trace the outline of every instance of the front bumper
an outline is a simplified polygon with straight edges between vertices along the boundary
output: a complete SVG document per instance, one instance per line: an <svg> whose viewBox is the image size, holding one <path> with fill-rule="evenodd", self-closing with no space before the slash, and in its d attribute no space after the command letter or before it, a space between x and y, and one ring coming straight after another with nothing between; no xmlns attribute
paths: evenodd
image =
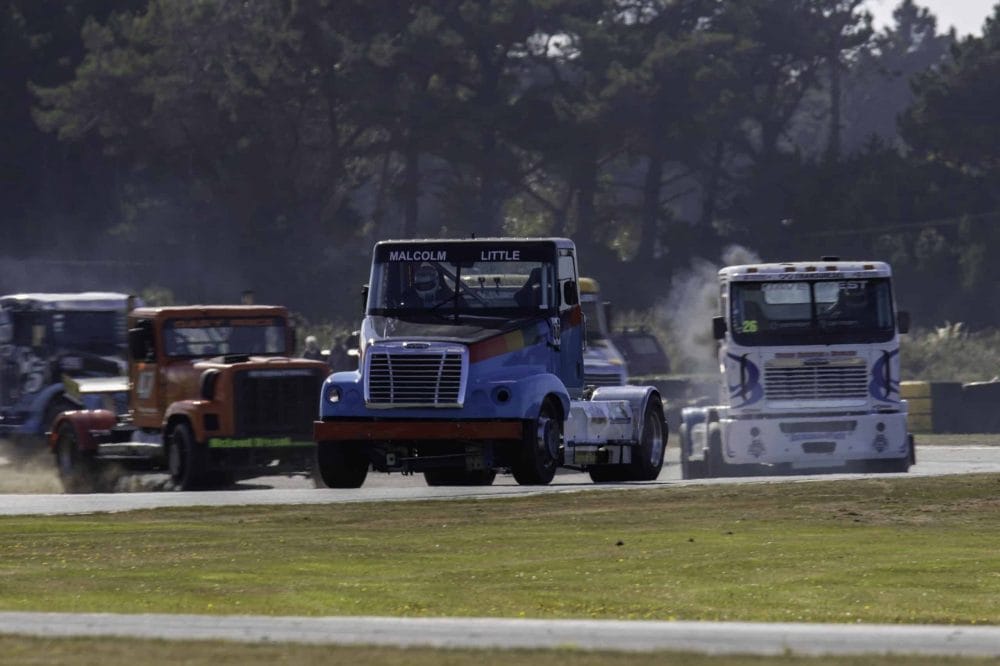
<svg viewBox="0 0 1000 666"><path fill-rule="evenodd" d="M909 455L906 414L902 412L843 416L813 416L761 419L722 419L723 459L728 464L789 464L794 468L821 468L839 466L855 461L902 458Z"/></svg>
<svg viewBox="0 0 1000 666"><path fill-rule="evenodd" d="M516 440L522 437L524 430L524 422L520 420L410 420L335 419L314 422L314 438L317 442L328 441L377 441L381 442L402 441L467 440Z"/></svg>

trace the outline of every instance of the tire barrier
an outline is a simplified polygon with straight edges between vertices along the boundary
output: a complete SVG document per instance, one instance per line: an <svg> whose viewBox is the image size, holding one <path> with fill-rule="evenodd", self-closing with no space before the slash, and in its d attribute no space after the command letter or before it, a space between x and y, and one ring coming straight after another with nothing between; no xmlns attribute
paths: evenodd
<svg viewBox="0 0 1000 666"><path fill-rule="evenodd" d="M1000 381L966 383L962 387L962 407L961 411L965 429L961 432L976 433L993 433L1000 432Z"/></svg>
<svg viewBox="0 0 1000 666"><path fill-rule="evenodd" d="M958 382L903 381L901 385L900 396L908 402L908 427L911 433L955 433L1000 432L1000 382L989 382L964 385ZM992 401L993 408L982 407Z"/></svg>

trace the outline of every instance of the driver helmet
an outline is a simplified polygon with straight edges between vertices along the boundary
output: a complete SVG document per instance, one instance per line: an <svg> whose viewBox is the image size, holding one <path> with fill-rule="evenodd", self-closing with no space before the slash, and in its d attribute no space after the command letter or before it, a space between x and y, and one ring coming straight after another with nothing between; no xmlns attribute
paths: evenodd
<svg viewBox="0 0 1000 666"><path fill-rule="evenodd" d="M845 292L845 302L848 307L854 309L859 309L865 307L867 303L867 295L863 289L853 289Z"/></svg>
<svg viewBox="0 0 1000 666"><path fill-rule="evenodd" d="M428 300L432 298L438 290L439 284L439 276L436 268L432 264L424 263L419 266L414 273L413 284L415 290L422 300Z"/></svg>

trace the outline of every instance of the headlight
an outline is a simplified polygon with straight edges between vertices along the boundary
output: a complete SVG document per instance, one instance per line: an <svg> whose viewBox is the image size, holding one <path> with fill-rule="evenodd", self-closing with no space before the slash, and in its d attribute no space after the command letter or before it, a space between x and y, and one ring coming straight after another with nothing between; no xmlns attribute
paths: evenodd
<svg viewBox="0 0 1000 666"><path fill-rule="evenodd" d="M341 393L340 388L336 386L332 386L329 390L327 396L327 400L331 403L338 403L341 399Z"/></svg>

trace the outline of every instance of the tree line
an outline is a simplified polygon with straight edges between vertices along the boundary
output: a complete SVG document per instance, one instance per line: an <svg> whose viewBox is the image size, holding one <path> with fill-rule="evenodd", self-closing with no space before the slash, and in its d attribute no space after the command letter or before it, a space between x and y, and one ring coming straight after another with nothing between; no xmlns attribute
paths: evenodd
<svg viewBox="0 0 1000 666"><path fill-rule="evenodd" d="M919 322L964 321L973 326L992 326L1000 312L997 269L1000 132L1000 4L978 38L939 33L934 15L911 0L899 2L892 27L876 30L862 0L369 0L8 0L0 9L3 155L4 256L69 261L126 262L133 288L171 288L180 300L235 300L244 288L318 318L355 319L372 243L383 238L487 235L566 235L581 247L581 270L598 278L620 308L649 308L697 258L718 262L726 247L741 246L765 260L795 260L826 255L891 261L898 272L897 295ZM77 264L60 279L86 282Z"/></svg>

